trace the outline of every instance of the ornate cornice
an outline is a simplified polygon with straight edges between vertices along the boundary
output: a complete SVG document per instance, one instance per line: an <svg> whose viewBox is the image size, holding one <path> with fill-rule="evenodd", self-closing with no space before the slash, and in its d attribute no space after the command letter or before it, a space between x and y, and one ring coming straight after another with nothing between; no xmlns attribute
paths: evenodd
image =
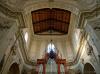
<svg viewBox="0 0 100 74"><path fill-rule="evenodd" d="M82 12L80 16L78 27L79 28L83 28L84 26L85 20L87 19L91 19L98 16L99 15L100 15L99 11L100 13L100 7L96 8L92 11L90 12Z"/></svg>
<svg viewBox="0 0 100 74"><path fill-rule="evenodd" d="M24 21L23 17L22 12L14 12L9 9L5 7L1 4L0 5L0 12L1 12L6 16L9 18L11 18L16 21L17 19L20 27L25 27Z"/></svg>

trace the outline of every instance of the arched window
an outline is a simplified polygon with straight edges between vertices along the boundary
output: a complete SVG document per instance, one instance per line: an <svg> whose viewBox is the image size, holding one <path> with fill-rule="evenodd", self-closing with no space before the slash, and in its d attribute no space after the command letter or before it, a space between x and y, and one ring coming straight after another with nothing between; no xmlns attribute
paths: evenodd
<svg viewBox="0 0 100 74"><path fill-rule="evenodd" d="M27 44L28 38L28 33L26 32L24 37Z"/></svg>
<svg viewBox="0 0 100 74"><path fill-rule="evenodd" d="M47 52L50 53L50 51L56 52L55 51L55 47L53 43L49 43L47 47Z"/></svg>

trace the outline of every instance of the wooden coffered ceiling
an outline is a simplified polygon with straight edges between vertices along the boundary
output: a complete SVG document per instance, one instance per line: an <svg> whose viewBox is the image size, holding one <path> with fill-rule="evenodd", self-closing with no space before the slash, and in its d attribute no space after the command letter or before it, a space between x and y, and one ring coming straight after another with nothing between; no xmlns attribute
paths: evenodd
<svg viewBox="0 0 100 74"><path fill-rule="evenodd" d="M32 16L32 20L33 26L34 34L43 35L47 35L51 34L54 35L54 34L58 35L67 34L68 32L69 25L70 21L70 18L71 12L63 9L53 8L52 9L48 8L43 8L45 9L41 9L34 11L31 12Z"/></svg>

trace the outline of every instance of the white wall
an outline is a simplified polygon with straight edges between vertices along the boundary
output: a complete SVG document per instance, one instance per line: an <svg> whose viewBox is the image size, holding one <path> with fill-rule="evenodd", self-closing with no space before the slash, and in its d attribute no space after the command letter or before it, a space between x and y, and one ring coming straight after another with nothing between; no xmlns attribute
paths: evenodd
<svg viewBox="0 0 100 74"><path fill-rule="evenodd" d="M52 41L54 44L56 48L59 52L59 55L63 57L61 58L66 58L67 60L68 53L70 56L70 53L68 51L70 50L70 46L69 41L66 35L62 36L34 36L33 40L32 41L31 48L29 54L30 58L35 60L41 58L45 55L45 49L46 49L48 44L49 44L52 38Z"/></svg>

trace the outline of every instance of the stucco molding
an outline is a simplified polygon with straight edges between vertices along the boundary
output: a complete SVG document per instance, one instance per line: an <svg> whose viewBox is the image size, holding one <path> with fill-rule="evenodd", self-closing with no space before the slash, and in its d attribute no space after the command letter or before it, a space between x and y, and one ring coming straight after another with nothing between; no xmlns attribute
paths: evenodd
<svg viewBox="0 0 100 74"><path fill-rule="evenodd" d="M90 19L97 17L100 15L100 7L96 8L92 11L90 12L82 12L80 16L80 20L78 21L80 21L77 27L82 29L83 27L84 29L85 22Z"/></svg>
<svg viewBox="0 0 100 74"><path fill-rule="evenodd" d="M10 19L10 18L20 24L18 25L21 27L25 27L24 22L24 21L23 17L22 12L14 12L4 6L0 3L0 12L1 12Z"/></svg>

